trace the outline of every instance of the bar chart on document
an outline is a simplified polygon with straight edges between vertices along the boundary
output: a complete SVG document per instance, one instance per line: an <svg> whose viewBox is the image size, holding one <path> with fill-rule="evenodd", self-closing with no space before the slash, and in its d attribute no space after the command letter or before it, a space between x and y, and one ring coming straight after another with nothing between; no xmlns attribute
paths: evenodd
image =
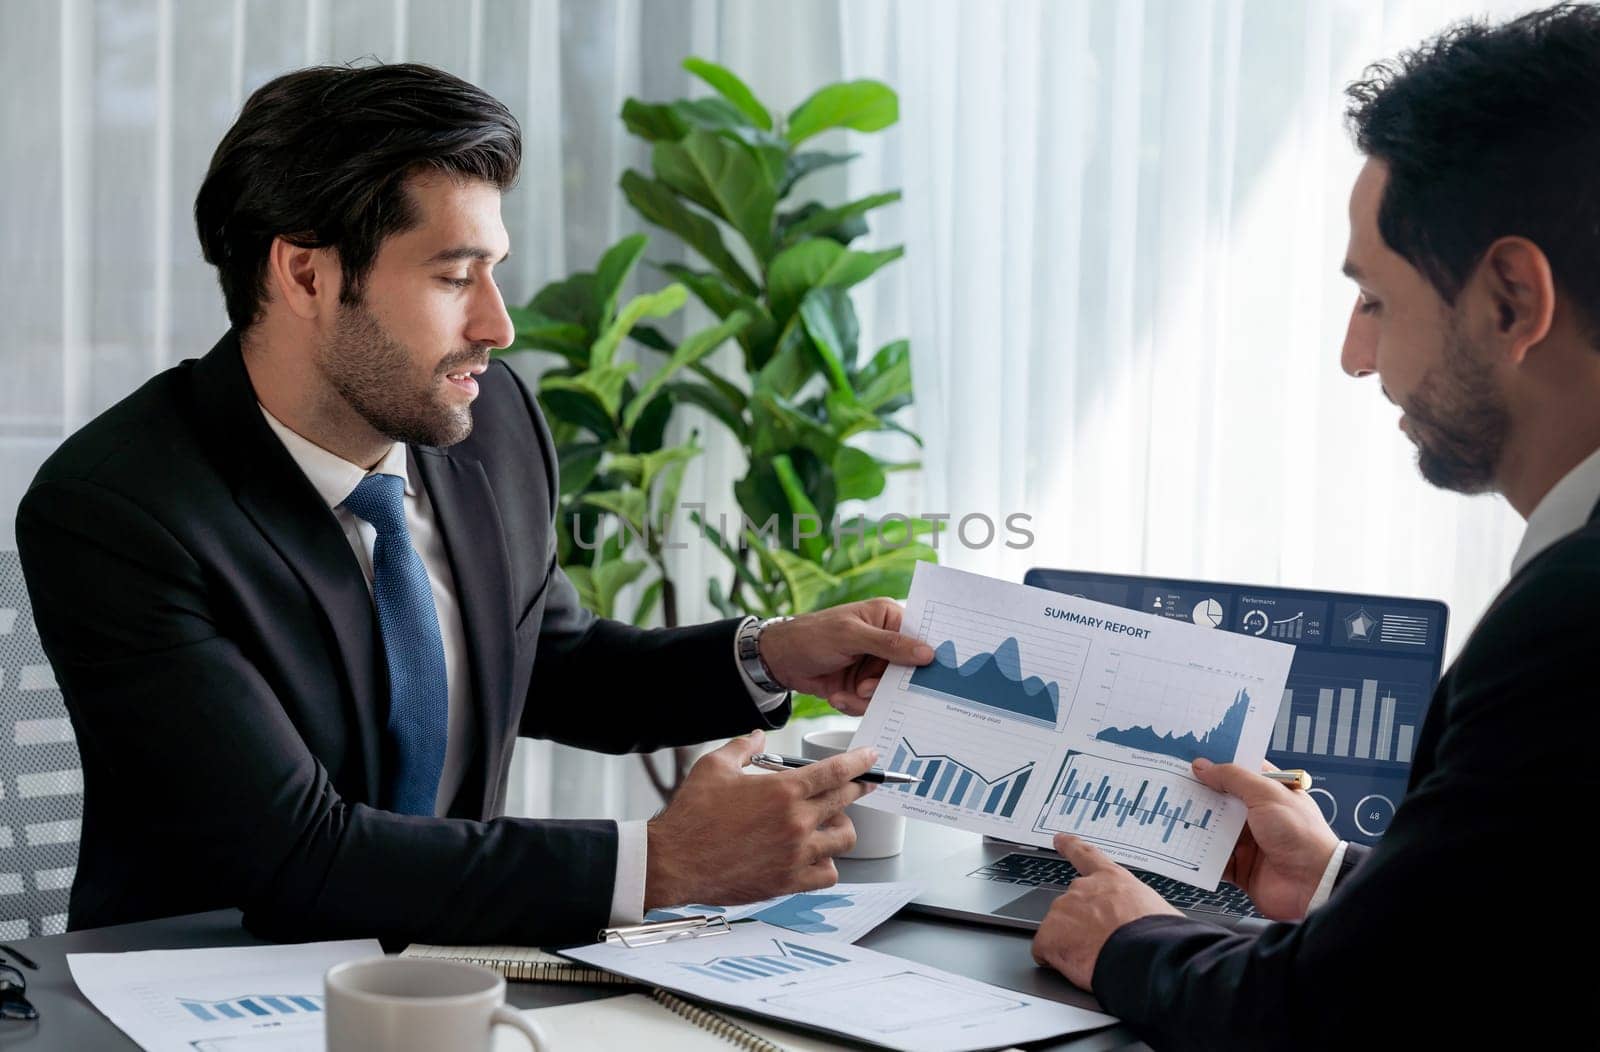
<svg viewBox="0 0 1600 1052"><path fill-rule="evenodd" d="M882 679L853 743L872 745L889 769L914 775L921 781L871 793L860 805L1022 842L1048 846L1059 832L1093 841L1122 863L1214 887L1243 822L1243 809L1193 779L1193 759L1258 764L1266 752L1294 651L1284 643L1217 631L1212 623L1179 621L923 563L916 570L902 626L934 649L934 660L923 667L896 667Z"/></svg>
<svg viewBox="0 0 1600 1052"><path fill-rule="evenodd" d="M1029 825L1029 814L1021 802L1045 775L1037 770L1040 757L1055 751L1058 734L1080 683L1091 641L1080 631L1047 625L964 604L931 598L922 604L918 623L910 629L935 647L935 661L925 667L900 669L895 679L896 695L917 704L892 703L875 742L890 769L918 775L922 783L897 788L909 809L930 818L981 820L992 828Z"/></svg>

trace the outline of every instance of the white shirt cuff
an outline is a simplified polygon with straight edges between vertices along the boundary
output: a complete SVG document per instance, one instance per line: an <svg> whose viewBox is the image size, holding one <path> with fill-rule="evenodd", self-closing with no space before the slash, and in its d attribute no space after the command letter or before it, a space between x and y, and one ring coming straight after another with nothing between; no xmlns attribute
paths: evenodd
<svg viewBox="0 0 1600 1052"><path fill-rule="evenodd" d="M789 692L785 691L770 693L759 687L749 675L738 655L738 635L736 632L734 644L734 653L736 668L752 700L763 714L771 712L783 704Z"/></svg>
<svg viewBox="0 0 1600 1052"><path fill-rule="evenodd" d="M609 920L609 926L640 924L643 919L647 857L647 820L618 821L617 866Z"/></svg>
<svg viewBox="0 0 1600 1052"><path fill-rule="evenodd" d="M1327 902L1330 897L1348 846L1348 842L1341 840L1338 844L1310 901L1307 908L1308 913L1320 907Z"/></svg>

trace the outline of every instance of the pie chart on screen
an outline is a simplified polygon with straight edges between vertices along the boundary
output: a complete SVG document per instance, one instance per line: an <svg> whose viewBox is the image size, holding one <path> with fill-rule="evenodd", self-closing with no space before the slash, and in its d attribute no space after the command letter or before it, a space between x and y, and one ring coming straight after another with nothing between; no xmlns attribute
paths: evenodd
<svg viewBox="0 0 1600 1052"><path fill-rule="evenodd" d="M1214 599L1207 598L1195 605L1191 616L1194 623L1200 626L1215 628L1220 626L1223 618L1223 611L1219 602Z"/></svg>

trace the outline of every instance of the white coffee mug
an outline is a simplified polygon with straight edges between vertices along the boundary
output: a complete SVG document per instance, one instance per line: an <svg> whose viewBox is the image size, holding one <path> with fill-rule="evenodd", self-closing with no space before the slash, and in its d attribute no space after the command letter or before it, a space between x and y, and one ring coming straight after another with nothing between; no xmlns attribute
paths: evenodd
<svg viewBox="0 0 1600 1052"><path fill-rule="evenodd" d="M873 859L894 856L903 850L906 819L902 816L883 812L857 805L849 805L845 812L854 825L856 832L856 843L850 851L843 853L840 857L854 859ZM802 739L802 757L810 759L822 759L847 751L854 732L849 730L824 730L807 733ZM892 791L888 786L878 786L874 791Z"/></svg>
<svg viewBox="0 0 1600 1052"><path fill-rule="evenodd" d="M519 1012L504 1005L506 981L499 973L484 967L455 961L384 957L347 962L332 967L325 975L327 1051L332 1052L458 1052L490 1052L494 1025L515 1027L527 1038L534 1052L551 1052L551 1046L536 1026Z"/></svg>

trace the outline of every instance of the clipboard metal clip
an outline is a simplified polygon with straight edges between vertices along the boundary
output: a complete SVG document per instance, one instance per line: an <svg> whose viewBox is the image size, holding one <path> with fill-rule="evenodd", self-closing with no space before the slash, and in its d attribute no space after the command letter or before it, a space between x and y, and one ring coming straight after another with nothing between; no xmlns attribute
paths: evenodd
<svg viewBox="0 0 1600 1052"><path fill-rule="evenodd" d="M599 942L619 943L631 949L679 940L730 934L731 928L725 916L694 915L678 919L603 929L599 934Z"/></svg>

